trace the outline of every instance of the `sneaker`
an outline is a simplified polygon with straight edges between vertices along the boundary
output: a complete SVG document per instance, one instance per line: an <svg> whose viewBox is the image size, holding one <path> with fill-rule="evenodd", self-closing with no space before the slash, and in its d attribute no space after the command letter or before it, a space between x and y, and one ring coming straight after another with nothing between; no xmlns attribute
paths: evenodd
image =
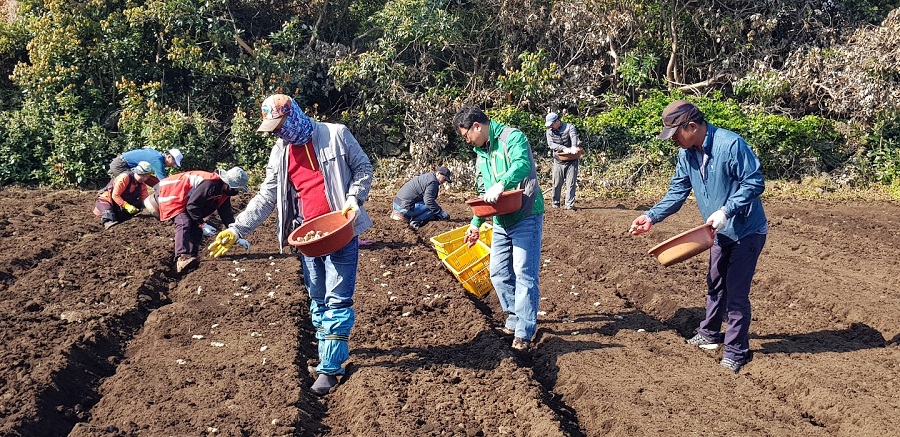
<svg viewBox="0 0 900 437"><path fill-rule="evenodd" d="M410 221L409 223L409 227L414 230L419 230L424 223L423 223L419 221Z"/></svg>
<svg viewBox="0 0 900 437"><path fill-rule="evenodd" d="M321 396L329 393L331 389L337 385L338 381L336 376L332 375L320 374L314 383L311 387L311 391L316 394Z"/></svg>
<svg viewBox="0 0 900 437"><path fill-rule="evenodd" d="M507 327L502 327L499 329L503 334L508 335L514 335L515 333L516 332L512 329L506 328Z"/></svg>
<svg viewBox="0 0 900 437"><path fill-rule="evenodd" d="M706 337L699 333L698 332L695 336L685 341L687 344L698 347L702 349L709 350L715 350L719 347L720 343L717 342Z"/></svg>
<svg viewBox="0 0 900 437"><path fill-rule="evenodd" d="M108 222L104 222L103 225L105 229L109 229L119 223L118 221L106 221Z"/></svg>
<svg viewBox="0 0 900 437"><path fill-rule="evenodd" d="M529 349L531 345L531 342L518 337L515 337L512 342L512 347L513 349L523 351Z"/></svg>
<svg viewBox="0 0 900 437"><path fill-rule="evenodd" d="M576 207L574 206L566 206L565 209L566 210L576 211Z"/></svg>
<svg viewBox="0 0 900 437"><path fill-rule="evenodd" d="M185 270L193 266L199 262L198 258L186 255L181 255L176 262L176 272L181 273Z"/></svg>
<svg viewBox="0 0 900 437"><path fill-rule="evenodd" d="M554 204L556 203L552 204L552 208L558 208L561 206L558 204Z"/></svg>
<svg viewBox="0 0 900 437"><path fill-rule="evenodd" d="M736 373L749 361L745 359L741 360L735 360L728 358L723 358L720 362L721 366L735 373Z"/></svg>

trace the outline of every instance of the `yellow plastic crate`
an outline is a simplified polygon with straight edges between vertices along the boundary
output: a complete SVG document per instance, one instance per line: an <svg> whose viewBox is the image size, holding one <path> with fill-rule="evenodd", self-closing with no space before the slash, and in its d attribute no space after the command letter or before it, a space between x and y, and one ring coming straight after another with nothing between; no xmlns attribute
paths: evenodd
<svg viewBox="0 0 900 437"><path fill-rule="evenodd" d="M480 241L471 247L465 245L459 248L442 260L445 265L460 282L464 282L474 275L480 270L489 266L490 256L490 247Z"/></svg>
<svg viewBox="0 0 900 437"><path fill-rule="evenodd" d="M479 298L483 297L494 288L491 281L488 267L485 267L477 272L467 280L461 283L466 291Z"/></svg>
<svg viewBox="0 0 900 437"><path fill-rule="evenodd" d="M436 236L430 239L438 255L439 259L443 260L450 254L465 245L465 233L470 225L466 225ZM480 228L479 240L490 246L492 239L492 228L489 223L485 223Z"/></svg>

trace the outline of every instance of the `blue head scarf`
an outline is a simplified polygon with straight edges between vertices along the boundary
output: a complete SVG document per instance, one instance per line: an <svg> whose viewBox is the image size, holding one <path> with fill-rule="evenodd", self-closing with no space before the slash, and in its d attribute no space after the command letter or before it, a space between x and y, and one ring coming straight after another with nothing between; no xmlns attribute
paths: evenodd
<svg viewBox="0 0 900 437"><path fill-rule="evenodd" d="M290 144L299 145L304 145L311 140L314 123L300 108L294 99L291 99L291 109L285 121L280 129L273 133L277 137Z"/></svg>

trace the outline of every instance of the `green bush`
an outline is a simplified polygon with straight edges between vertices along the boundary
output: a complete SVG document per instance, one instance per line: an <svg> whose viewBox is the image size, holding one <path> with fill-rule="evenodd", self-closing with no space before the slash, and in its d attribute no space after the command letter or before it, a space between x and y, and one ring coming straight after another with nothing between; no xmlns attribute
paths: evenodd
<svg viewBox="0 0 900 437"><path fill-rule="evenodd" d="M49 157L52 137L49 129L44 126L37 107L27 106L20 110L0 112L0 161L0 183L4 184L13 183L31 183L39 180L44 171L44 161Z"/></svg>
<svg viewBox="0 0 900 437"><path fill-rule="evenodd" d="M860 150L862 158L857 161L857 168L868 180L888 185L896 186L900 181L900 113L883 117L865 136Z"/></svg>
<svg viewBox="0 0 900 437"><path fill-rule="evenodd" d="M107 138L106 130L98 126L87 126L84 120L70 115L54 119L51 132L53 136L52 145L52 152L45 162L44 168L45 176L40 179L49 182L51 186L60 187L87 186L86 185L102 186L108 181L109 177L107 172L110 159L104 159L115 154L113 143Z"/></svg>

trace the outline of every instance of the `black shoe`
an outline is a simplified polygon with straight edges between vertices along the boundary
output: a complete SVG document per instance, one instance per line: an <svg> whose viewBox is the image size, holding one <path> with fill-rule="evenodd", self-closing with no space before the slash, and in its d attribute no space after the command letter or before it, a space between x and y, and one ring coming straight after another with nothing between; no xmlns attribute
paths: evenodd
<svg viewBox="0 0 900 437"><path fill-rule="evenodd" d="M424 224L423 222L417 221L410 221L409 223L409 227L414 230L419 230Z"/></svg>
<svg viewBox="0 0 900 437"><path fill-rule="evenodd" d="M577 210L575 206L566 206L565 209L568 210L575 211Z"/></svg>

